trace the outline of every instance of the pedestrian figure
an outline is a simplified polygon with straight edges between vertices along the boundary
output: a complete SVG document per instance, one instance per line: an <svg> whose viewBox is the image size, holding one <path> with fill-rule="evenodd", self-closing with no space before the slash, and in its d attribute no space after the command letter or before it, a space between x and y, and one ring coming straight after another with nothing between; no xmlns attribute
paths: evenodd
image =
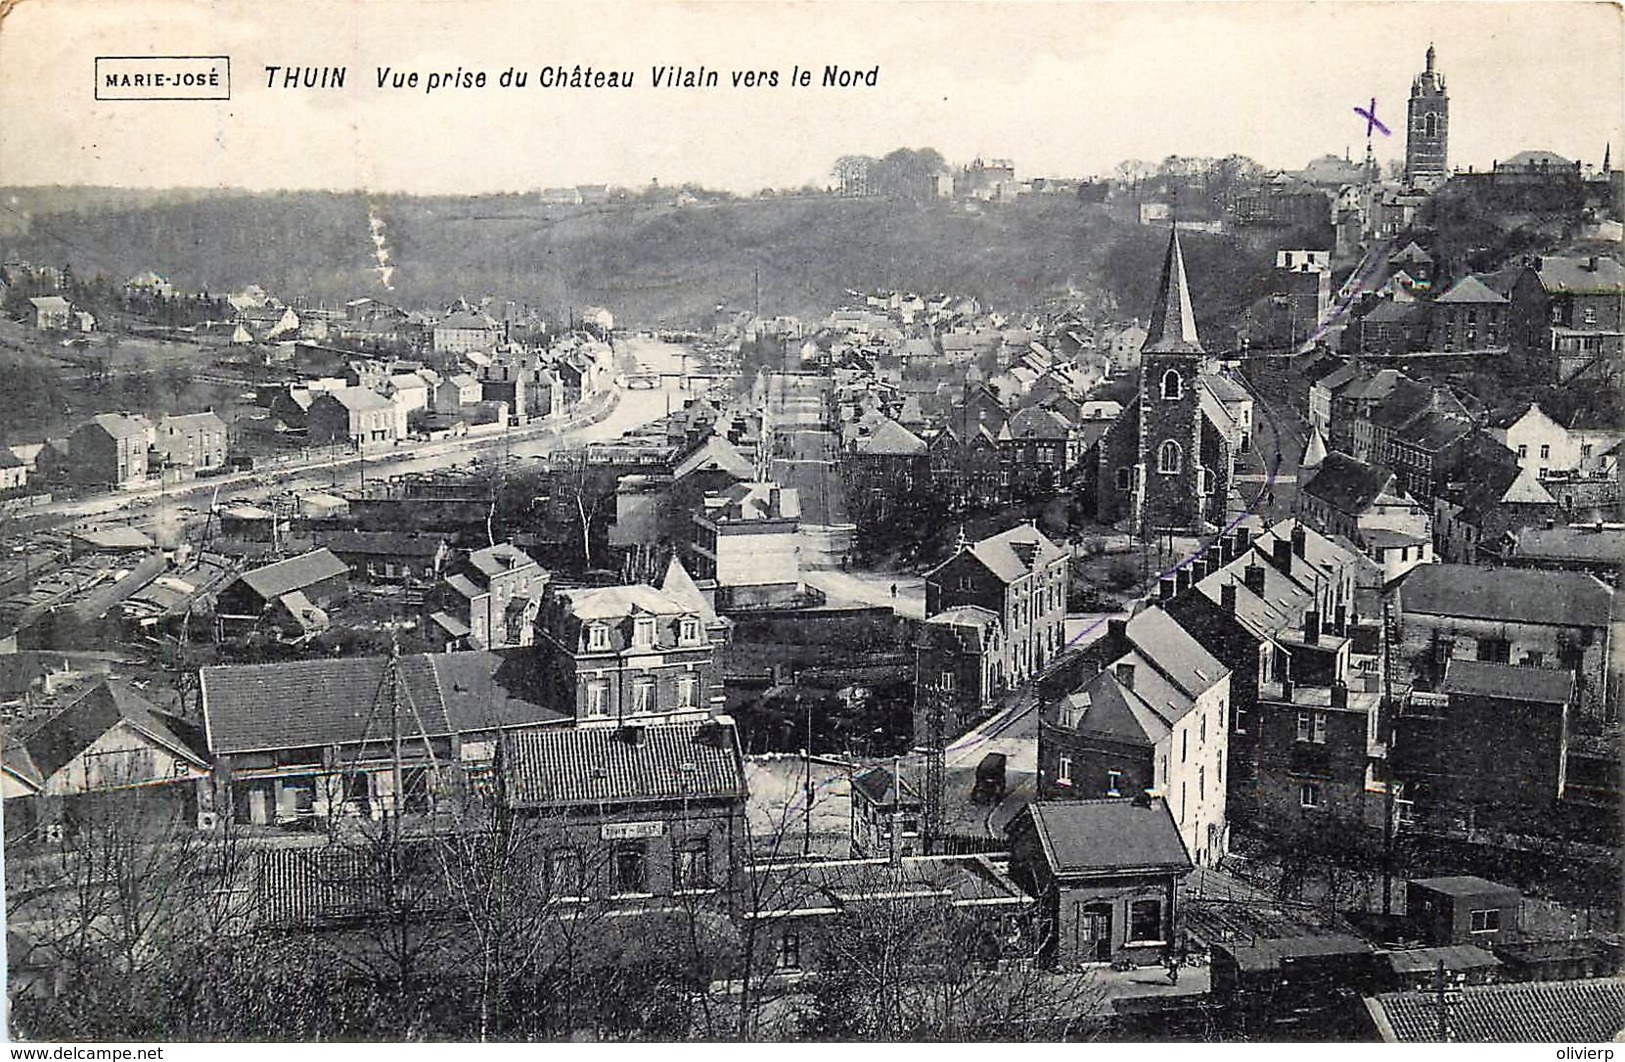
<svg viewBox="0 0 1625 1062"><path fill-rule="evenodd" d="M1168 984L1173 985L1177 984L1179 979L1179 960L1171 948L1167 955L1166 963Z"/></svg>
<svg viewBox="0 0 1625 1062"><path fill-rule="evenodd" d="M898 595L898 587L896 583L890 585L890 593L892 598L896 599Z"/></svg>

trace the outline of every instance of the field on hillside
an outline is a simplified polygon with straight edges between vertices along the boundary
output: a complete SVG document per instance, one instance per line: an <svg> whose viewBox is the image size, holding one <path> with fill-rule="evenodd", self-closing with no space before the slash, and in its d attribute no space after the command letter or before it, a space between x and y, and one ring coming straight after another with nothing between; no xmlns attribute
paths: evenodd
<svg viewBox="0 0 1625 1062"><path fill-rule="evenodd" d="M1016 312L1071 287L1109 297L1123 316L1144 316L1155 289L1165 231L1116 222L1105 208L1064 199L1031 199L968 211L960 204L823 197L785 197L674 205L637 201L582 207L548 205L523 195L446 198L380 197L334 193L224 194L206 199L187 196L133 207L120 200L68 207L35 193L24 231L0 232L3 256L54 265L69 261L81 275L127 276L152 267L187 290L230 291L255 282L286 298L300 293L332 303L363 295L384 296L409 306L442 304L462 295L495 294L556 315L585 304L607 304L623 323L704 327L719 307L750 308L759 282L762 312L822 316L855 289L897 288L970 294L994 308ZM1226 239L1193 235L1184 239L1198 317L1218 346L1228 345L1228 320L1259 291L1259 278L1270 262ZM379 219L394 271L392 294L380 286L369 225Z"/></svg>

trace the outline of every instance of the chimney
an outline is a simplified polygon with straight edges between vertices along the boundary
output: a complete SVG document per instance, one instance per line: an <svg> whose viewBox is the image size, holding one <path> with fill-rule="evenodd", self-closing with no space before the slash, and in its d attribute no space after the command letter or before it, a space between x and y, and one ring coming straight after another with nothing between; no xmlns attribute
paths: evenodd
<svg viewBox="0 0 1625 1062"><path fill-rule="evenodd" d="M1256 596L1263 598L1265 587L1265 570L1262 565L1255 563L1249 563L1244 570L1243 577L1244 585Z"/></svg>
<svg viewBox="0 0 1625 1062"><path fill-rule="evenodd" d="M1220 547L1216 544L1203 554L1204 577L1216 574L1224 564Z"/></svg>
<svg viewBox="0 0 1625 1062"><path fill-rule="evenodd" d="M1339 604L1335 606L1335 613L1334 632L1339 636L1344 636L1347 632L1347 606L1344 604Z"/></svg>
<svg viewBox="0 0 1625 1062"><path fill-rule="evenodd" d="M1282 699L1288 702L1292 701L1293 685L1291 673L1291 657L1282 653L1279 659L1278 669L1279 679L1282 691Z"/></svg>
<svg viewBox="0 0 1625 1062"><path fill-rule="evenodd" d="M1273 543L1273 563L1282 573L1290 575L1292 570L1292 560L1293 554L1292 543L1286 540L1276 539Z"/></svg>
<svg viewBox="0 0 1625 1062"><path fill-rule="evenodd" d="M1336 680L1331 687L1331 708L1336 709L1346 709L1348 705L1348 685L1341 680Z"/></svg>
<svg viewBox="0 0 1625 1062"><path fill-rule="evenodd" d="M1301 559L1305 556L1306 540L1306 531L1302 525L1294 525L1291 534L1291 544L1293 554Z"/></svg>
<svg viewBox="0 0 1625 1062"><path fill-rule="evenodd" d="M1169 576L1159 578L1158 591L1159 600L1166 601L1172 600L1176 596L1178 588L1177 578Z"/></svg>
<svg viewBox="0 0 1625 1062"><path fill-rule="evenodd" d="M1235 582L1231 581L1221 585L1221 607L1226 613L1234 614L1236 610L1237 598L1237 588Z"/></svg>
<svg viewBox="0 0 1625 1062"><path fill-rule="evenodd" d="M1128 621L1122 618L1113 617L1108 620L1107 638L1109 647L1113 651L1127 644L1127 634L1126 630Z"/></svg>
<svg viewBox="0 0 1625 1062"><path fill-rule="evenodd" d="M1317 610L1311 609L1305 611L1303 621L1303 632L1305 642L1312 645L1317 644L1320 632L1320 616Z"/></svg>
<svg viewBox="0 0 1625 1062"><path fill-rule="evenodd" d="M1237 557L1237 536L1233 534L1227 534L1220 539L1220 556L1222 564L1228 564Z"/></svg>
<svg viewBox="0 0 1625 1062"><path fill-rule="evenodd" d="M1250 549L1252 542L1252 533L1250 528L1244 527L1239 527L1234 531L1235 547L1235 555L1240 556L1244 554Z"/></svg>
<svg viewBox="0 0 1625 1062"><path fill-rule="evenodd" d="M1115 667L1115 676L1120 685L1130 690L1134 689L1135 665L1128 662L1119 662Z"/></svg>
<svg viewBox="0 0 1625 1062"><path fill-rule="evenodd" d="M1193 568L1188 564L1179 568L1175 574L1176 584L1176 596L1183 595L1192 585Z"/></svg>

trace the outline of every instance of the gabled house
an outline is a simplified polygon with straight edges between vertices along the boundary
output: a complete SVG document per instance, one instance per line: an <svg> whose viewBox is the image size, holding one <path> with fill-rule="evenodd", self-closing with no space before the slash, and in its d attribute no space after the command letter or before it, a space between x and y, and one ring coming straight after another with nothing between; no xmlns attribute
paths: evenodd
<svg viewBox="0 0 1625 1062"><path fill-rule="evenodd" d="M1393 473L1361 462L1343 453L1327 453L1312 478L1300 486L1299 511L1308 523L1324 534L1342 536L1362 548L1370 559L1382 567L1384 584L1390 583L1417 565L1433 561L1433 544L1429 512L1398 487Z"/></svg>
<svg viewBox="0 0 1625 1062"><path fill-rule="evenodd" d="M963 605L976 605L1000 616L1004 638L1003 674L1011 685L1037 673L1061 651L1071 554L1051 541L1032 524L1024 524L972 544L962 539L954 555L926 575L926 617Z"/></svg>
<svg viewBox="0 0 1625 1062"><path fill-rule="evenodd" d="M1227 739L1230 727L1231 672L1160 607L1148 607L1126 621L1113 621L1107 635L1090 654L1101 670L1041 710L1038 750L1039 798L1047 800L1125 797L1148 793L1161 797L1173 814L1184 847L1199 864L1214 865L1227 849L1226 798Z"/></svg>
<svg viewBox="0 0 1625 1062"><path fill-rule="evenodd" d="M490 649L532 645L536 618L548 581L548 572L526 553L510 543L499 543L441 562L442 578L425 602L425 630L436 639L441 648Z"/></svg>
<svg viewBox="0 0 1625 1062"><path fill-rule="evenodd" d="M73 483L90 486L135 487L145 482L148 470L149 448L152 442L152 426L143 416L120 412L99 414L74 430L68 441L68 475Z"/></svg>
<svg viewBox="0 0 1625 1062"><path fill-rule="evenodd" d="M225 423L212 410L201 413L165 416L158 423L154 432L153 450L167 466L183 468L194 473L210 473L225 467L228 451L228 432Z"/></svg>
<svg viewBox="0 0 1625 1062"><path fill-rule="evenodd" d="M958 735L992 710L996 697L1008 687L1004 668L1007 662L1002 623L998 614L978 605L953 606L928 617L921 626L915 647L913 732L916 745L928 744L938 723L944 735Z"/></svg>
<svg viewBox="0 0 1625 1062"><path fill-rule="evenodd" d="M312 442L323 444L341 442L354 445L391 441L401 438L400 426L402 415L388 398L362 387L346 387L320 393L314 397L306 413L306 425Z"/></svg>
<svg viewBox="0 0 1625 1062"><path fill-rule="evenodd" d="M242 573L219 592L215 608L216 619L227 633L254 627L269 618L281 625L283 620L289 620L299 627L325 627L325 609L347 600L349 593L349 566L327 549L316 550ZM311 616L312 609L323 614L319 620ZM310 623L300 622L308 617Z"/></svg>
<svg viewBox="0 0 1625 1062"><path fill-rule="evenodd" d="M209 749L215 763L215 808L247 825L291 825L340 817L380 818L395 801L396 749L400 752L401 809L406 814L428 814L459 793L456 776L488 777L497 759L496 746L507 731L566 723L570 717L552 703L531 662L523 656L472 652L405 656L396 661L383 657L351 657L201 668L199 694Z"/></svg>
<svg viewBox="0 0 1625 1062"><path fill-rule="evenodd" d="M4 759L7 836L18 836L40 826L72 827L78 801L112 793L149 802L157 822L166 812L190 818L198 807L197 784L208 777L210 766L201 736L192 725L161 711L123 680L109 679L95 685L43 720L7 735Z"/></svg>
<svg viewBox="0 0 1625 1062"><path fill-rule="evenodd" d="M1492 289L1476 276L1469 274L1457 282L1433 302L1430 326L1430 345L1435 351L1448 352L1481 351L1506 348L1509 341L1508 316L1510 302L1505 295Z"/></svg>

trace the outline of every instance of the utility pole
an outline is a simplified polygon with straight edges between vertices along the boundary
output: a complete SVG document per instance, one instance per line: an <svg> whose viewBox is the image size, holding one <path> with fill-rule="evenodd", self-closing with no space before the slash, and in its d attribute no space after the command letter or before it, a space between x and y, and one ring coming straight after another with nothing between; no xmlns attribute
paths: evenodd
<svg viewBox="0 0 1625 1062"><path fill-rule="evenodd" d="M925 804L923 819L923 849L925 854L936 854L939 842L944 832L946 713L948 693L940 685L932 688L928 695Z"/></svg>
<svg viewBox="0 0 1625 1062"><path fill-rule="evenodd" d="M1393 717L1394 710L1391 679L1392 601L1386 601L1383 614L1381 664L1383 672L1383 694L1380 710L1386 724L1386 742L1383 768L1384 782L1384 794L1382 910L1386 919L1392 915L1392 885L1395 839L1394 832L1394 779L1393 774L1394 736L1397 729Z"/></svg>
<svg viewBox="0 0 1625 1062"><path fill-rule="evenodd" d="M813 741L813 707L810 699L806 699L802 693L798 692L797 697L804 700L806 711L806 723L807 745L803 754L804 764L804 807L803 856L811 855L811 840L812 808L814 793L811 775L811 760Z"/></svg>

